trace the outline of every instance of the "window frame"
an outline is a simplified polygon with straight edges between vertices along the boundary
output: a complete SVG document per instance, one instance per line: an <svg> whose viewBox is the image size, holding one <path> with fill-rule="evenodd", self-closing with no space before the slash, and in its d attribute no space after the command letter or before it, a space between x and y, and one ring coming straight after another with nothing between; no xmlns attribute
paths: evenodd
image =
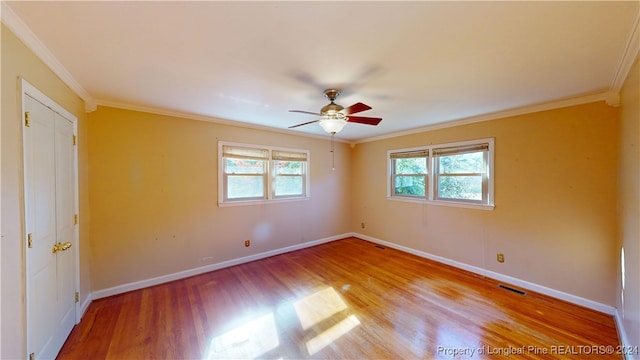
<svg viewBox="0 0 640 360"><path fill-rule="evenodd" d="M218 141L218 204L220 207L231 206L252 205L285 202L308 200L310 196L310 150L278 147L225 141ZM263 196L259 197L251 197L236 199L228 199L228 178L230 174L225 172L226 166L224 152L225 147L240 148L267 152L264 161L264 170L262 174L263 182ZM302 174L298 175L297 174L277 175L275 169L275 161L294 161L290 160L274 159L274 153L281 153L297 154L301 155L295 161L302 161L303 165ZM277 176L297 176L302 177L302 194L298 195L276 195L275 183ZM257 176L261 174L233 174L236 176Z"/></svg>
<svg viewBox="0 0 640 360"><path fill-rule="evenodd" d="M486 210L491 210L495 207L494 202L494 166L495 138L484 138L474 140L446 143L410 148L387 150L387 162L388 166L387 177L387 199L391 200L398 201L471 208ZM418 152L423 151L428 153L427 157L426 191L424 196L416 196L395 194L394 154L405 153ZM487 149L483 154L483 173L446 174L448 175L439 174L439 167L438 156L433 153L449 148L460 148L478 146L486 143ZM438 195L438 180L443 177L454 176L478 176L482 176L482 200L446 198Z"/></svg>
<svg viewBox="0 0 640 360"><path fill-rule="evenodd" d="M410 199L421 199L427 196L431 183L429 173L430 175L429 156L429 150L422 147L405 149L401 151L394 151L388 153L389 164L390 182L389 192L388 195L396 197L400 197ZM424 190L425 196L405 194L395 194L395 185L397 177L424 177L425 184L425 188ZM400 174L396 173L396 161L399 159L419 159L424 157L425 161L425 173L405 174ZM405 155L394 157L393 154L399 154L401 153Z"/></svg>
<svg viewBox="0 0 640 360"><path fill-rule="evenodd" d="M309 156L308 151L292 150L284 150L280 148L273 148L270 152L270 159L269 163L271 166L271 173L270 171L271 182L270 193L273 199L293 199L305 197L308 192L308 162ZM279 177L283 178L292 177L300 177L302 181L302 193L300 194L276 195L276 182ZM283 162L303 162L301 174L278 173L275 164L276 161ZM300 156L297 157L293 154L304 154L303 158Z"/></svg>

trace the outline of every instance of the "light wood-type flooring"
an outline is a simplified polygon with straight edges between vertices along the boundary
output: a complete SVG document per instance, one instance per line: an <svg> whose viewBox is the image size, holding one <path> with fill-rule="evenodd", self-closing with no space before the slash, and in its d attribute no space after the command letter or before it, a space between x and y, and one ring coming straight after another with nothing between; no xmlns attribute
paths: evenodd
<svg viewBox="0 0 640 360"><path fill-rule="evenodd" d="M313 358L322 359L472 359L493 358L538 359L602 358L620 345L612 316L534 293L519 294L500 287L496 281L399 251L354 238L348 238L216 271L169 283L93 301L80 323L75 327L60 353L58 359L237 359L258 358L291 359ZM606 359L622 358L615 354Z"/></svg>

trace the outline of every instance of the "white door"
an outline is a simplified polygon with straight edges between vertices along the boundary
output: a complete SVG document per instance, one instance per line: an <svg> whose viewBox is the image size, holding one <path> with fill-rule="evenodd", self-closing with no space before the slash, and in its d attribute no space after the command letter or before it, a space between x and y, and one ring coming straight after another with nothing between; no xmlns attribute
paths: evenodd
<svg viewBox="0 0 640 360"><path fill-rule="evenodd" d="M24 126L25 224L27 236L26 253L27 353L29 357L47 359L55 358L75 323L75 245L74 212L75 206L75 180L73 132L73 123L26 94L24 102L29 124Z"/></svg>

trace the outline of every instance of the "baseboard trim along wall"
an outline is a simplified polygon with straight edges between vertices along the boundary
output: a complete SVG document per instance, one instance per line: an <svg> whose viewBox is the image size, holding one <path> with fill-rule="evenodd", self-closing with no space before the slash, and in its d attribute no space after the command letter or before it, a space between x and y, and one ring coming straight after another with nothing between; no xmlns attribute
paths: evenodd
<svg viewBox="0 0 640 360"><path fill-rule="evenodd" d="M611 306L513 277L484 269L418 250L354 232L342 234L302 243L253 255L235 259L153 278L95 291L89 295L81 307L81 312L83 316L88 307L93 300L115 295L197 275L281 254L314 246L349 237L354 237L401 251L484 276L522 288L592 309L613 316L616 324L622 345L629 344L621 318L616 308Z"/></svg>
<svg viewBox="0 0 640 360"><path fill-rule="evenodd" d="M79 323L82 318L86 312L89 306L93 300L92 294L89 294L85 300L81 305L79 310L79 314L76 318L77 321L76 324Z"/></svg>
<svg viewBox="0 0 640 360"><path fill-rule="evenodd" d="M574 295L540 285L509 276L484 269L425 252L357 233L353 233L352 236L375 243L419 256L431 260L458 268L484 276L542 294L601 312L613 316L620 340L622 346L629 346L630 342L628 340L622 320L617 308ZM626 354L626 360L634 360L634 355Z"/></svg>
<svg viewBox="0 0 640 360"><path fill-rule="evenodd" d="M630 349L634 348L630 344L626 331L623 325L622 317L617 308L615 311L614 317L617 329L621 344L625 348ZM640 359L640 356L639 356L631 351L627 352L629 353L625 353L625 360L636 360Z"/></svg>
<svg viewBox="0 0 640 360"><path fill-rule="evenodd" d="M127 292L161 284L197 275L204 273L253 261L289 252L306 248L352 236L352 233L346 233L294 245L261 253L208 265L175 273L161 276L117 286L92 292L89 298L98 299Z"/></svg>
<svg viewBox="0 0 640 360"><path fill-rule="evenodd" d="M432 254L365 235L354 233L352 236L388 247L409 253L431 260L458 268L477 274L510 284L528 290L553 297L562 300L589 308L610 315L614 315L616 311L614 307L547 287L495 272Z"/></svg>

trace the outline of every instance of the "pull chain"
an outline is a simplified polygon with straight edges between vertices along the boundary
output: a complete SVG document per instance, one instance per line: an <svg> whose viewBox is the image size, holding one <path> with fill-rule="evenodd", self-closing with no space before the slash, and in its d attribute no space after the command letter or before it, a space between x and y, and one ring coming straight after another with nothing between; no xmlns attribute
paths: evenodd
<svg viewBox="0 0 640 360"><path fill-rule="evenodd" d="M334 142L334 138L335 132L332 132L331 135L330 151L332 155L332 171L335 171L335 159Z"/></svg>

